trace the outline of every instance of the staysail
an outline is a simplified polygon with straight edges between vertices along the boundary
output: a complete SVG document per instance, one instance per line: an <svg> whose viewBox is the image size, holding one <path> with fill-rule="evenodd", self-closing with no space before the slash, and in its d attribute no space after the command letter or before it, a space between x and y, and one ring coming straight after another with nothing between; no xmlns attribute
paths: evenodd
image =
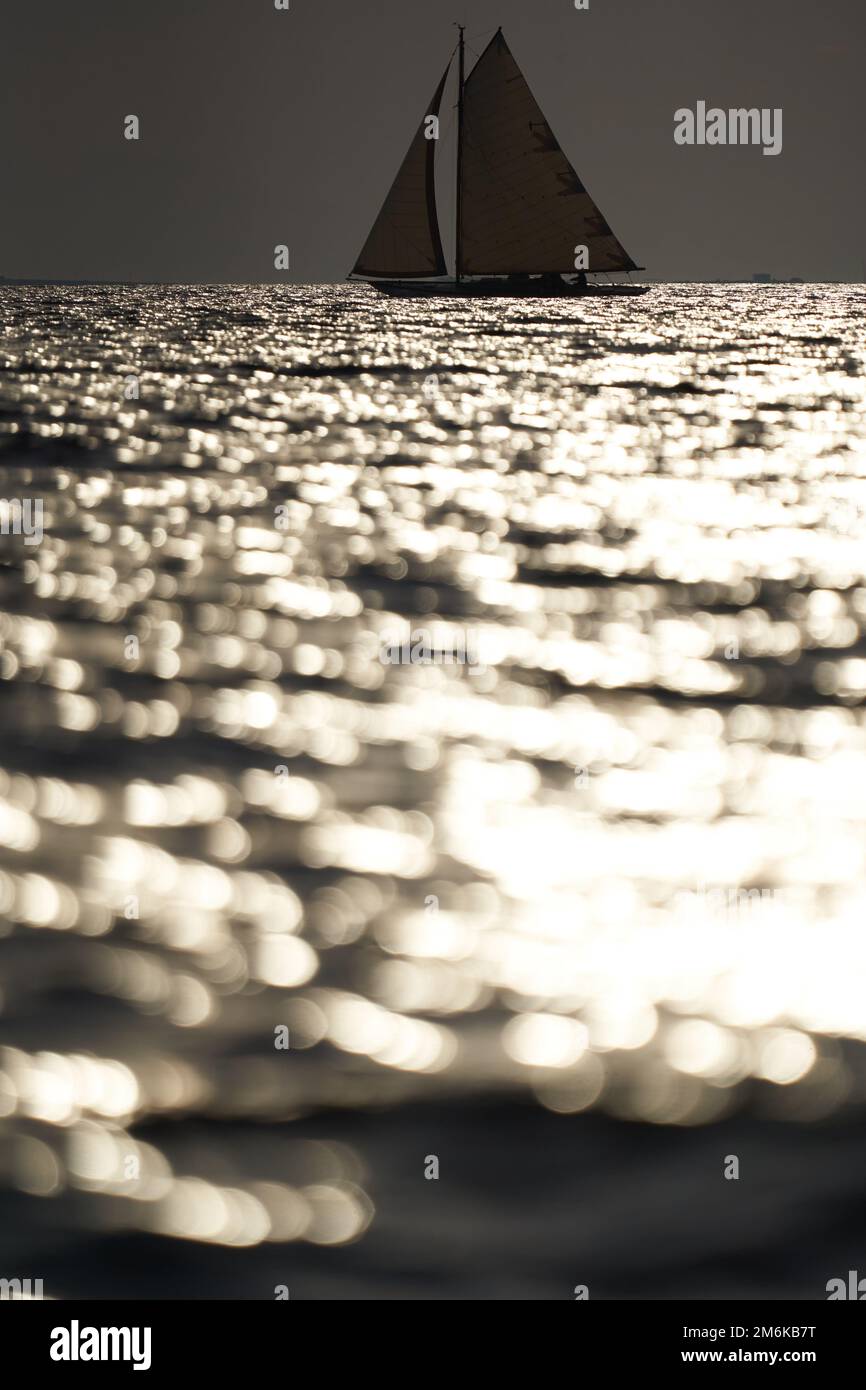
<svg viewBox="0 0 866 1390"><path fill-rule="evenodd" d="M426 137L427 116L437 116L448 71L447 66L434 94L352 272L362 276L402 278L443 275L446 271L435 204L434 155L438 141Z"/></svg>
<svg viewBox="0 0 866 1390"><path fill-rule="evenodd" d="M499 30L469 75L463 90L463 139L458 272L464 275L553 272L566 274L575 272L575 247L587 246L589 271L629 270L636 266L613 233L558 144L502 34Z"/></svg>

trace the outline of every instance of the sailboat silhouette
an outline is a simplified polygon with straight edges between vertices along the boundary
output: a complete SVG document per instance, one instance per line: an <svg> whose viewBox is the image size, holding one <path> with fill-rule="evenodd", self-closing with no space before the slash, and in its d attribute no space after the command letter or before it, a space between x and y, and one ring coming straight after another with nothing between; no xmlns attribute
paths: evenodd
<svg viewBox="0 0 866 1390"><path fill-rule="evenodd" d="M350 275L368 281L390 295L518 296L643 294L648 287L629 284L588 284L585 273L639 269L616 237L560 147L499 28L466 78L464 28L459 26L454 276L448 277L436 205L435 160L438 139L431 137L431 116L437 118L453 53Z"/></svg>

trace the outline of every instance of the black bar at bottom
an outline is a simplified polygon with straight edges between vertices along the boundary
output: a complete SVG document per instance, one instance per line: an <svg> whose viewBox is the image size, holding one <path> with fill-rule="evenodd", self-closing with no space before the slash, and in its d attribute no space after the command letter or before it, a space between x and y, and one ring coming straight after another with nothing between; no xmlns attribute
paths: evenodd
<svg viewBox="0 0 866 1390"><path fill-rule="evenodd" d="M666 1372L675 1368L801 1365L825 1375L855 1364L866 1332L864 1313L845 1302L617 1302L576 1300L557 1314L521 1313L519 1301L510 1305L506 1321L489 1304L473 1303L469 1311L446 1312L440 1304L410 1313L405 1304L384 1314L365 1302L361 1312L337 1300L324 1306L292 1299L280 1302L112 1302L10 1301L0 1303L0 1333L6 1366L37 1371L61 1382L71 1376L136 1373L159 1379L180 1372L219 1376L284 1373L293 1379L301 1371L297 1353L320 1360L320 1373L331 1377L342 1360L353 1373L378 1361L401 1379L420 1374L427 1383L436 1371L467 1373L469 1362L483 1350L487 1380L491 1361L527 1357L551 1368L550 1356L566 1352L576 1370ZM402 1341L407 1332L421 1344Z"/></svg>

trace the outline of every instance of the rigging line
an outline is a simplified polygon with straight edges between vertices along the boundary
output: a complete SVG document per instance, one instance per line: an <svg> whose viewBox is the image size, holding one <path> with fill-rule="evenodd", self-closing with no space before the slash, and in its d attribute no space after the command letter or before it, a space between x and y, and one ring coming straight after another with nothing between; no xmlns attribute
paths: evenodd
<svg viewBox="0 0 866 1390"><path fill-rule="evenodd" d="M456 154L451 137L456 117L452 114L449 124L442 137L447 151L445 158L448 164L443 163L439 184L436 201L439 215L440 235L443 224L443 216L448 218L448 227L453 219L456 179L455 160ZM441 192L444 196L440 197Z"/></svg>
<svg viewBox="0 0 866 1390"><path fill-rule="evenodd" d="M450 107L447 125L440 134L436 196L437 215L441 240L444 227L452 228L455 214L456 184L456 139L451 139L457 120L457 103ZM451 243L451 234L449 230L446 234L447 247L454 252ZM446 245L443 241L443 252Z"/></svg>
<svg viewBox="0 0 866 1390"><path fill-rule="evenodd" d="M456 172L454 166L456 152L452 138L457 118L456 103L449 108L450 113L447 118L447 123L440 133L440 153L443 149L448 153L438 155L442 165L438 182L436 201L441 233L443 212L451 219L454 209L454 191L456 179ZM445 195L444 199L439 197L439 193L444 190ZM442 207L443 201L447 206Z"/></svg>

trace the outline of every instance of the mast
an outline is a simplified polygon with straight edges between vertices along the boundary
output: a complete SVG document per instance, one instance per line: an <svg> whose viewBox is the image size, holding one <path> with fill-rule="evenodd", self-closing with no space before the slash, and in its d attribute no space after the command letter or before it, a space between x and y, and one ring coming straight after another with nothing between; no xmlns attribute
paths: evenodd
<svg viewBox="0 0 866 1390"><path fill-rule="evenodd" d="M463 130L464 108L463 98L464 78L464 26L458 24L459 34L458 97L457 151L455 216L455 269L456 281L460 282L462 278L461 231L462 171L463 151Z"/></svg>

